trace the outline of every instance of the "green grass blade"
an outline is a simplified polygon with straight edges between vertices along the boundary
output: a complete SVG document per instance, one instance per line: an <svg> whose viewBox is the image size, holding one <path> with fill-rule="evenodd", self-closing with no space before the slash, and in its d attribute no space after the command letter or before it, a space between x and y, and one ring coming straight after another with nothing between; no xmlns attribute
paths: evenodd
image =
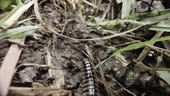
<svg viewBox="0 0 170 96"><path fill-rule="evenodd" d="M152 26L148 28L148 30L157 31L161 31L170 32L170 27L164 27L156 26Z"/></svg>
<svg viewBox="0 0 170 96"><path fill-rule="evenodd" d="M165 37L154 39L147 41L133 44L129 45L126 47L120 49L115 52L110 56L106 59L101 62L101 63L96 65L95 68L97 68L102 64L112 57L116 56L116 55L121 53L122 52L128 51L136 49L143 47L147 44L149 44L162 41L170 40L170 36L167 36Z"/></svg>
<svg viewBox="0 0 170 96"><path fill-rule="evenodd" d="M159 31L161 31L170 32L170 21L169 20L165 20L163 21L162 21L156 25L154 25L148 28L148 30Z"/></svg>
<svg viewBox="0 0 170 96"><path fill-rule="evenodd" d="M28 35L33 33L34 32L38 31L40 28L40 26L36 25L38 26L27 26L15 28L6 30L7 31L1 32L0 33L0 40L1 40L8 37L11 38L14 36L19 35L16 37L20 37Z"/></svg>
<svg viewBox="0 0 170 96"><path fill-rule="evenodd" d="M170 84L170 72L166 71L157 71L158 76L164 80L169 84Z"/></svg>
<svg viewBox="0 0 170 96"><path fill-rule="evenodd" d="M148 19L155 17L162 16L163 16L170 13L170 9L168 9L158 12L151 12L141 13L137 13L130 15L124 18L127 19L140 19L146 21ZM160 18L161 17L159 17L159 18Z"/></svg>
<svg viewBox="0 0 170 96"><path fill-rule="evenodd" d="M11 12L1 19L0 20L0 26L12 15L21 7L23 6L23 3L21 2L19 2L17 6L14 8L13 8Z"/></svg>

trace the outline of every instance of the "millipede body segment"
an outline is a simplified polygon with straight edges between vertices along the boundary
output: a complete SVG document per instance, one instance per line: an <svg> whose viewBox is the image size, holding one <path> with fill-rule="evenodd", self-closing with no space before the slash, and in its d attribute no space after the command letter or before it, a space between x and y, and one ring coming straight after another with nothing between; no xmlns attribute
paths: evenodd
<svg viewBox="0 0 170 96"><path fill-rule="evenodd" d="M94 85L96 85L94 75L94 71L89 60L88 59L84 59L83 70L83 77L82 75L83 82L82 80L83 88L83 96L98 96L100 95L96 95L98 94L98 90L97 86Z"/></svg>

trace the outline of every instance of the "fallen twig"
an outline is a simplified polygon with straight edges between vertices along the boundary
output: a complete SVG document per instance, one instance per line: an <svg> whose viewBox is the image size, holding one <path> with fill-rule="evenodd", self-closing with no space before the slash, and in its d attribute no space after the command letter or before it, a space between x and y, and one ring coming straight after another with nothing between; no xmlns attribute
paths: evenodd
<svg viewBox="0 0 170 96"><path fill-rule="evenodd" d="M40 95L46 95L44 96L51 94L55 94L57 96L62 96L60 95L65 96L69 96L70 92L68 92L68 91L55 88L37 88L23 87L10 87L9 89L10 93L20 95L27 96L25 95L29 96L27 95L32 96L38 95L42 94Z"/></svg>
<svg viewBox="0 0 170 96"><path fill-rule="evenodd" d="M134 96L138 96L136 95L127 89L117 81L117 80L110 76L106 74L106 76L113 80L115 82L127 92L132 95Z"/></svg>
<svg viewBox="0 0 170 96"><path fill-rule="evenodd" d="M145 64L139 61L139 62L136 63L135 66L136 67L142 68L146 70L155 70L155 68L146 66ZM157 71L170 71L170 68L159 68L158 66Z"/></svg>
<svg viewBox="0 0 170 96"><path fill-rule="evenodd" d="M137 61L143 61L148 54L150 50L150 48L146 47L145 47L137 59ZM160 37L164 32L157 32L153 38L151 39L155 39ZM151 44L149 45L151 45L155 44L153 43Z"/></svg>

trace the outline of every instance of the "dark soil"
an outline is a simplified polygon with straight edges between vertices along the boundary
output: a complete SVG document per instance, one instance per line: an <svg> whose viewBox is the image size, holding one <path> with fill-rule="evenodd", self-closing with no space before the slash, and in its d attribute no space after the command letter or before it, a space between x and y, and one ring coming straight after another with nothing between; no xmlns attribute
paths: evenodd
<svg viewBox="0 0 170 96"><path fill-rule="evenodd" d="M123 37L119 37L112 39L107 40L91 41L77 41L71 40L67 38L56 35L56 34L43 31L35 33L31 36L27 36L25 40L25 46L18 62L17 69L12 81L11 86L21 87L36 88L45 88L49 87L54 88L58 88L64 90L69 90L64 95L58 93L52 92L40 92L34 93L34 95L41 96L80 96L83 94L82 87L82 77L83 73L82 72L84 64L84 59L88 59L91 63L93 67L101 61L110 56L115 50L113 47L119 49L127 45L125 44L132 41L128 39ZM122 54L127 61L128 66L124 66L121 60L117 58L112 58L108 60L105 64L96 69L93 68L96 85L97 85L98 93L101 96L140 96L167 96L170 94L167 86L164 81L157 76L152 76L152 71L137 67L135 61L143 49L141 48L136 50L122 53ZM107 35L110 35L110 33L104 33L100 30L94 27L90 27L86 25L79 15L78 11L73 11L71 6L67 5L65 10L64 0L62 4L62 2L58 1L56 6L54 3L55 0L46 0L44 3L43 0L39 6L41 15L43 20L45 24L51 27L59 33L72 38L81 39L95 38ZM10 43L5 43L0 45L0 63L1 63L9 47ZM147 56L143 63L155 66L156 60L154 59L158 56L154 54L155 58ZM34 24L39 23L35 19L24 23L23 25ZM19 94L10 92L9 95L26 96ZM32 17L35 14L30 11ZM26 18L28 14L21 18ZM150 78L154 78L151 81Z"/></svg>

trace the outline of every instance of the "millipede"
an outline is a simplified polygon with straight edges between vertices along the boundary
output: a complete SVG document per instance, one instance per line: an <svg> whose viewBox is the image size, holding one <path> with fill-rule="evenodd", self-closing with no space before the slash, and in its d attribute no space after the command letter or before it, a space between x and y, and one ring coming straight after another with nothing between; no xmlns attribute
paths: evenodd
<svg viewBox="0 0 170 96"><path fill-rule="evenodd" d="M83 96L99 96L98 89L96 85L94 74L94 71L89 60L88 59L84 59L83 74L82 79L84 80L82 82Z"/></svg>

